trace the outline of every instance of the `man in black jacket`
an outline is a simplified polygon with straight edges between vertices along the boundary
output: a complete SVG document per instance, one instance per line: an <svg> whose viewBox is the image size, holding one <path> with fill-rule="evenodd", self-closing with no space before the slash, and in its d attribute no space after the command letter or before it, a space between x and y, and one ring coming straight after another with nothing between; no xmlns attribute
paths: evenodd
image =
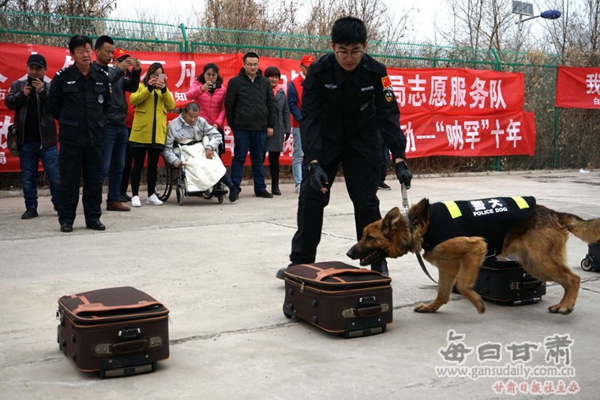
<svg viewBox="0 0 600 400"><path fill-rule="evenodd" d="M97 39L95 45L96 59L95 63L108 72L112 90L111 101L106 114L107 121L106 136L103 147L102 182L108 177L107 211L130 211L129 207L120 202L120 188L129 136L129 132L125 124L128 108L125 92L134 92L138 90L141 72L141 67L139 61L133 58L122 48L115 49L113 40L109 36L103 35ZM112 57L114 67L108 67ZM133 67L130 72L129 67Z"/></svg>
<svg viewBox="0 0 600 400"><path fill-rule="evenodd" d="M345 17L337 20L332 27L331 44L333 52L322 57L311 65L303 85L301 133L304 154L303 175L299 198L297 217L298 228L293 238L290 259L292 264L314 262L321 234L324 210L329 201L329 192L341 163L347 189L354 206L355 223L357 240L361 238L364 227L381 218L377 194L381 165L381 145L378 130L392 153L399 182L409 188L413 174L408 170L405 160L406 139L399 126L399 110L385 66L366 54L367 40L366 27L362 21L353 17ZM383 262L372 265L372 269L388 275L387 262ZM286 267L277 271L277 277L283 279Z"/></svg>
<svg viewBox="0 0 600 400"><path fill-rule="evenodd" d="M48 109L48 93L50 89L50 84L44 81L47 66L45 58L39 54L32 54L27 61L27 79L14 81L11 85L6 101L6 107L15 111L14 121L17 131L19 158L22 180L22 186L26 210L22 215L21 219L30 219L38 216L37 209L38 204L37 189L38 163L40 159L50 186L51 200L55 208L58 212L58 196L60 185L60 176L58 163L57 134L55 121Z"/></svg>
<svg viewBox="0 0 600 400"><path fill-rule="evenodd" d="M243 166L249 149L250 150L255 196L265 198L270 198L274 196L266 190L264 171L263 165L264 159L266 138L272 136L276 117L275 98L268 79L264 77L259 69L259 57L256 53L248 52L243 57L243 66L238 75L230 80L226 93L225 104L227 120L234 133L234 155L231 168L233 187L230 192L230 201L235 201L239 195L242 178Z"/></svg>
<svg viewBox="0 0 600 400"><path fill-rule="evenodd" d="M69 42L69 48L74 64L57 72L52 82L49 98L49 109L59 122L59 133L60 149L59 162L61 177L61 184L59 198L59 221L62 232L72 232L79 196L79 185L81 174L83 173L83 201L86 227L95 230L105 230L105 226L100 222L102 198L102 181L101 177L102 161L102 148L105 136L106 120L105 113L110 100L111 90L108 73L96 65L92 65L92 40L82 35L74 35Z"/></svg>

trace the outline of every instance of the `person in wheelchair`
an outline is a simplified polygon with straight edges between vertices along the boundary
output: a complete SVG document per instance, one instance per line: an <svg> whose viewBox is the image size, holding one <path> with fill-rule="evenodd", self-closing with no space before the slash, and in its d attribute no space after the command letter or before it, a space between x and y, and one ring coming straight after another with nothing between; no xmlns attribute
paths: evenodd
<svg viewBox="0 0 600 400"><path fill-rule="evenodd" d="M214 156L222 142L222 137L218 130L212 126L204 119L199 116L200 109L197 103L193 102L187 104L180 115L168 123L166 142L162 155L168 165L180 169L185 169L186 187L197 188L199 192L205 191L214 186L214 192L227 194L226 185L231 190L233 185L226 173L226 170L219 158ZM198 151L205 153L198 155Z"/></svg>

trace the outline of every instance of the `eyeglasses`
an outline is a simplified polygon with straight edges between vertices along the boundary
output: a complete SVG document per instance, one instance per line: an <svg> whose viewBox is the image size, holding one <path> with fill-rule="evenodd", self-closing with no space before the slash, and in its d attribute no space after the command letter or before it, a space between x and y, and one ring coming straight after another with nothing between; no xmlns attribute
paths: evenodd
<svg viewBox="0 0 600 400"><path fill-rule="evenodd" d="M350 55L352 58L353 59L357 59L363 56L364 51L353 51L349 53L350 52L344 51L338 51L334 53L336 54L336 56L344 59L348 58Z"/></svg>
<svg viewBox="0 0 600 400"><path fill-rule="evenodd" d="M245 65L249 67L258 67L259 65L259 63L246 63Z"/></svg>

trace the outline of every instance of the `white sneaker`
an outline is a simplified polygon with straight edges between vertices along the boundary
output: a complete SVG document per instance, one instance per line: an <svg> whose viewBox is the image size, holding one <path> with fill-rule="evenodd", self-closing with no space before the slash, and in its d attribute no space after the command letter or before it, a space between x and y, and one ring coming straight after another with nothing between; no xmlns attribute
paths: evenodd
<svg viewBox="0 0 600 400"><path fill-rule="evenodd" d="M132 207L141 207L141 202L139 196L133 196L131 200L131 203Z"/></svg>
<svg viewBox="0 0 600 400"><path fill-rule="evenodd" d="M160 200L159 200L155 193L153 195L149 197L146 201L146 204L157 205L161 205L164 203Z"/></svg>

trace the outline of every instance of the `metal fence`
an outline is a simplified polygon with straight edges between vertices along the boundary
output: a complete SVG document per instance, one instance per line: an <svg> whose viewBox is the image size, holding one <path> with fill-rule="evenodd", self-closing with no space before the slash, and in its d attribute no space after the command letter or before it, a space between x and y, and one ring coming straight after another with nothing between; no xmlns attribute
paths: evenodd
<svg viewBox="0 0 600 400"><path fill-rule="evenodd" d="M534 112L536 117L537 136L535 156L485 157L472 158L458 157L431 157L411 160L411 168L418 173L448 173L462 171L514 170L569 168L597 168L600 164L600 110L555 109L556 65L582 65L581 53L577 60L536 52L511 52L419 44L373 41L369 43L369 53L390 67L407 68L457 68L490 69L512 72L522 72L525 76L525 109ZM299 58L304 53L321 54L329 51L329 37L194 27L133 21L0 11L0 41L49 45L66 47L69 38L76 32L95 38L106 33L119 43L126 42L129 50L219 53L232 53L256 50L263 56L287 58ZM589 55L596 60L598 55Z"/></svg>

